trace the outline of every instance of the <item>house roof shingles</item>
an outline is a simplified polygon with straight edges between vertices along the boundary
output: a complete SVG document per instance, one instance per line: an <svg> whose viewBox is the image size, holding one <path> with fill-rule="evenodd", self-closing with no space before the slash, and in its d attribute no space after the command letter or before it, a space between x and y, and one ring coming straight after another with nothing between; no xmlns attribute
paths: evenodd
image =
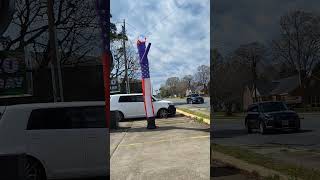
<svg viewBox="0 0 320 180"><path fill-rule="evenodd" d="M277 95L286 94L292 92L294 90L298 87L299 87L299 77L299 76L297 75L293 76L281 79L272 82L277 83L277 85L270 93L270 95Z"/></svg>

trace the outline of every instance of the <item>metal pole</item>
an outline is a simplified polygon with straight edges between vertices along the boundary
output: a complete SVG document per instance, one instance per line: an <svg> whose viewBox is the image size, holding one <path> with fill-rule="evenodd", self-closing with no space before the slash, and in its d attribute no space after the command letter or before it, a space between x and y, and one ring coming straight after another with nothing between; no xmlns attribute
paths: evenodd
<svg viewBox="0 0 320 180"><path fill-rule="evenodd" d="M59 55L58 56L58 51L56 51L57 68L58 72L57 71L58 75L59 89L60 97L60 101L63 102L64 102L63 84L62 78L61 67L61 59ZM58 47L58 42L57 37L56 28L54 25L55 41L55 47Z"/></svg>
<svg viewBox="0 0 320 180"><path fill-rule="evenodd" d="M126 42L125 38L126 34L125 24L125 20L124 18L123 27L122 25L123 31L123 46L125 65L125 76L126 86L126 90L127 94L130 94L130 87L129 83L128 70L128 65L126 53L126 47L125 40Z"/></svg>
<svg viewBox="0 0 320 180"><path fill-rule="evenodd" d="M55 24L53 6L53 0L47 0L47 4L48 22L49 37L50 47L49 49L51 69L52 78L53 94L54 102L61 101L61 96L60 92L61 92L59 84L59 74L57 58L56 43L55 27L54 29Z"/></svg>

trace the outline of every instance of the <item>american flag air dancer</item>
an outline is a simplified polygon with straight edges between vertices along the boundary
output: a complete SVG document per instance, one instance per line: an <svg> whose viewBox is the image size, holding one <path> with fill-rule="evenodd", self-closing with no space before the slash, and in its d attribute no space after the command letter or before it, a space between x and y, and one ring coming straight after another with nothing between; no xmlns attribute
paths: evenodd
<svg viewBox="0 0 320 180"><path fill-rule="evenodd" d="M147 128L150 129L154 129L158 127L155 124L155 117L153 104L152 99L151 84L149 68L149 64L147 56L150 48L151 47L151 43L149 43L147 49L146 46L146 38L142 36L141 35L138 39L137 44L138 51L140 59L140 63L142 78L142 87L144 99L144 107L146 115L147 121Z"/></svg>

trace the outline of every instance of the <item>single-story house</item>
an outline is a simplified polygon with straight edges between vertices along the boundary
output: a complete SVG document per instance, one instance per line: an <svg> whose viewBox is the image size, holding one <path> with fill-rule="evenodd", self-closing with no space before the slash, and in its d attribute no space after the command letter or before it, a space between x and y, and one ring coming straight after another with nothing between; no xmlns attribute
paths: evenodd
<svg viewBox="0 0 320 180"><path fill-rule="evenodd" d="M302 104L303 100L303 89L300 85L299 75L294 75L296 76L291 76L286 78L270 81L263 80L257 81L256 86L256 91L254 88L253 84L249 84L245 86L243 96L243 106L246 111L247 106L254 102L267 101L283 101L292 106L298 106ZM304 102L311 106L320 106L320 79L315 77L311 77L310 84L309 88L305 90L305 96L306 98Z"/></svg>

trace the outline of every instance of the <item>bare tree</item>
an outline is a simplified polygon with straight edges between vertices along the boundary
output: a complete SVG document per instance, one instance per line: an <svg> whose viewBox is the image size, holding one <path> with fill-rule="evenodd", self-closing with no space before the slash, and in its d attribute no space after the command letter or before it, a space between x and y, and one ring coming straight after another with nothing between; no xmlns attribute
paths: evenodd
<svg viewBox="0 0 320 180"><path fill-rule="evenodd" d="M206 65L202 65L197 68L197 71L195 75L195 79L198 83L202 85L205 91L209 90L207 89L207 85L208 85L210 78L210 67Z"/></svg>
<svg viewBox="0 0 320 180"><path fill-rule="evenodd" d="M214 102L214 107L216 110L224 108L227 115L232 114L234 105L240 106L242 101L242 95L243 91L242 90L247 82L250 81L251 77L250 67L248 64L244 64L237 60L233 59L232 55L225 57L226 61L224 62L218 63L215 65L214 72L212 72L211 88L212 94L211 92L211 97Z"/></svg>
<svg viewBox="0 0 320 180"><path fill-rule="evenodd" d="M120 39L114 39L111 43L111 50L114 56L114 68L112 72L111 73L111 78L116 78L121 80L121 83L123 87L125 84L125 77L124 79L125 73L125 65L123 49ZM139 78L140 71L139 73L140 68L138 56L134 47L132 45L128 44L126 46L126 52L128 64L128 75L131 80L139 79L140 77Z"/></svg>
<svg viewBox="0 0 320 180"><path fill-rule="evenodd" d="M309 78L315 65L315 64L319 62L320 48L320 18L314 14L298 10L296 10L288 13L281 17L280 22L280 38L273 41L273 47L275 59L285 62L288 68L293 70L290 71L295 71L299 74L300 80L300 84L303 88L307 88L309 83Z"/></svg>
<svg viewBox="0 0 320 180"><path fill-rule="evenodd" d="M180 79L177 77L171 77L167 79L166 82L166 87L167 87L169 91L171 96L175 95L179 92L177 91L178 89L178 84L180 83Z"/></svg>
<svg viewBox="0 0 320 180"><path fill-rule="evenodd" d="M185 88L187 88L185 90L189 89L193 89L193 84L194 84L193 80L194 82L194 77L191 75L187 75L183 77L181 81L185 84Z"/></svg>
<svg viewBox="0 0 320 180"><path fill-rule="evenodd" d="M235 50L234 54L234 58L236 58L240 63L249 65L252 73L252 77L254 86L254 93L255 97L254 98L256 101L257 97L256 87L257 75L257 64L262 60L265 58L266 48L261 44L257 42L255 42L251 43L242 45L241 44L239 48Z"/></svg>
<svg viewBox="0 0 320 180"><path fill-rule="evenodd" d="M74 64L82 63L85 59L84 57L91 54L98 47L99 29L96 20L95 6L93 1L79 0L73 0L69 1L65 0L54 1L55 24L58 42L57 41L60 59L63 64ZM27 46L32 48L35 53L35 59L39 66L39 68L47 66L49 62L48 53L49 46L48 31L47 5L45 1L37 0L17 0L16 5L16 11L13 18L12 29L18 29L17 33L10 33L9 35L10 39L1 45L7 50L22 49Z"/></svg>

